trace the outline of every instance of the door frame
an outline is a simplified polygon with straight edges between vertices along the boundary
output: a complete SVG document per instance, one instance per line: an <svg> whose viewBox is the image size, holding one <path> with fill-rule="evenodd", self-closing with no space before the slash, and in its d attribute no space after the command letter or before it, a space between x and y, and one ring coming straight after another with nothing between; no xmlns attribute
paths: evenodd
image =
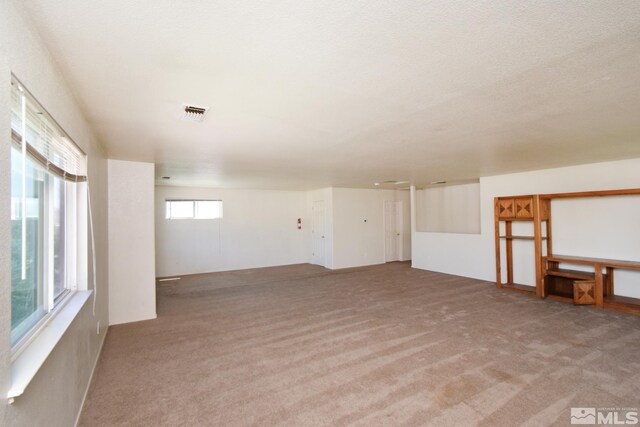
<svg viewBox="0 0 640 427"><path fill-rule="evenodd" d="M383 200L383 220L384 254L384 262L396 262L394 261L387 261L387 242L386 238L387 226L387 210L386 208L387 204L394 204L396 207L396 223L398 238L397 248L398 258L396 261L402 261L403 257L404 235L403 234L404 223L403 218L403 204L401 200Z"/></svg>
<svg viewBox="0 0 640 427"><path fill-rule="evenodd" d="M326 235L327 222L326 221L326 205L325 200L314 200L311 205L312 209L311 222L311 249L312 253L311 258L311 264L318 265L326 268L327 262L327 256L326 239L324 236L319 238L323 239L322 240L322 263L315 263L315 237L316 233L315 227L316 215L314 211L317 203L322 203L323 211L322 218L324 230L324 234Z"/></svg>

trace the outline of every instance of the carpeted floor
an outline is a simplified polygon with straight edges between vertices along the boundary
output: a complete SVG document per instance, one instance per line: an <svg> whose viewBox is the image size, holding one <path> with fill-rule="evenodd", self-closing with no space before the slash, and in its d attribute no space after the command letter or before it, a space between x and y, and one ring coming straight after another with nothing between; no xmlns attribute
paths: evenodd
<svg viewBox="0 0 640 427"><path fill-rule="evenodd" d="M158 320L110 327L80 423L84 426L132 425L137 426L297 426L458 425L463 426L570 425L570 407L633 408L640 406L640 317L543 300L495 288L491 283L410 268L406 262L332 272L310 264L193 276L158 285Z"/></svg>

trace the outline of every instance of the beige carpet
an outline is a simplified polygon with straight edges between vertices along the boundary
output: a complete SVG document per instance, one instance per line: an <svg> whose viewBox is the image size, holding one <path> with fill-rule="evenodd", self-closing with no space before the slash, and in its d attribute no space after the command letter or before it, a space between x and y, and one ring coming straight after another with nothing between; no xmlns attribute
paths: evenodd
<svg viewBox="0 0 640 427"><path fill-rule="evenodd" d="M237 426L413 425L462 426L569 425L571 407L640 407L640 317L541 300L495 288L491 283L409 268L405 262L378 266L332 272L313 265L300 265L194 276L158 286L158 320L111 327L80 422L84 426L134 425L139 426Z"/></svg>

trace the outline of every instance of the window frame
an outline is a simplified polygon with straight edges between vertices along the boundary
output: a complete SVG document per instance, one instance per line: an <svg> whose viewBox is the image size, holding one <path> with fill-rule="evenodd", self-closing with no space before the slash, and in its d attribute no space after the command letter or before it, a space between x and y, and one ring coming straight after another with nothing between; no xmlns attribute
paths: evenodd
<svg viewBox="0 0 640 427"><path fill-rule="evenodd" d="M33 147L29 138L29 131L25 135L25 139L14 127L12 118L10 150L16 150L21 159L26 151L27 160L32 162L43 173L42 186L42 235L37 238L42 246L42 266L37 273L38 291L42 293L42 307L33 312L19 323L10 327L10 359L13 364L19 357L40 334L51 321L73 298L79 290L86 290L87 262L81 258L87 255L86 243L81 240L88 238L88 231L82 228L86 223L86 214L82 207L88 208L86 193L86 177L69 173L52 163ZM47 123L59 133L58 137L72 149L77 151L82 162L86 166L86 156L68 136L62 128L16 77L12 75L12 85L16 85L21 94L40 111ZM55 234L56 222L54 211L55 187L57 179L62 187L64 213L59 220L59 225L64 227L64 251L56 252ZM56 283L55 262L56 253L63 253L64 259L60 265L64 266L63 289L55 296L56 288L61 283ZM25 320L34 315L40 318L34 323L19 329ZM20 218L28 214L19 207ZM13 279L10 297L13 305ZM13 216L14 201L12 196L12 222ZM27 144L23 151L22 143Z"/></svg>
<svg viewBox="0 0 640 427"><path fill-rule="evenodd" d="M223 218L223 201L220 199L165 199L165 220L214 220ZM192 203L191 216L172 216L171 208L171 204L176 202L187 203ZM199 203L202 203L213 202L218 204L218 216L210 217L203 217L199 216Z"/></svg>

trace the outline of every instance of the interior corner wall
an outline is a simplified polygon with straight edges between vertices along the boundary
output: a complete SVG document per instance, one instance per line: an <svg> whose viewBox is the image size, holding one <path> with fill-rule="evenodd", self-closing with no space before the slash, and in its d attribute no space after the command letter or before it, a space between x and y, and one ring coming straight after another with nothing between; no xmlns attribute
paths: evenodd
<svg viewBox="0 0 640 427"><path fill-rule="evenodd" d="M10 382L10 341L11 319L10 216L8 211L10 204L10 120L9 101L11 74L13 72L88 156L88 173L96 242L96 283L98 288L95 315L92 310L91 299L85 304L22 395L16 398L14 404L8 405L6 399L0 399L0 425L13 426L37 426L42 425L73 426L77 420L106 333L108 320L108 291L107 190L108 174L104 151L82 115L82 111L73 98L72 91L22 9L21 1L5 0L0 3L0 204L5 209L5 214L0 215L0 396L6 396ZM93 289L93 269L89 253L89 288ZM98 322L102 326L97 334Z"/></svg>
<svg viewBox="0 0 640 427"><path fill-rule="evenodd" d="M537 194L633 188L640 188L640 158L620 161L599 163L480 178L481 235L420 232L414 230L412 234L412 267L492 281L495 281L494 197L525 194ZM533 256L525 250L520 254L514 253L514 266L531 269L523 273L522 281L532 285ZM635 260L640 260L640 254L628 247L625 253L618 253L617 257ZM639 233L640 223L636 221L626 224L620 224L619 227L627 227L628 232ZM566 245L570 245L578 237L576 233L565 236ZM603 201L612 205L608 208L615 210L617 201L613 198L607 198ZM636 287L635 293L627 296L640 297L640 292ZM591 242L594 251L598 251L597 242ZM554 217L552 224L556 227L558 218ZM558 243L554 232L554 247ZM618 290L618 280L616 280L616 290Z"/></svg>
<svg viewBox="0 0 640 427"><path fill-rule="evenodd" d="M156 188L155 207L157 249L156 254L156 269L158 277L163 277L212 272L305 263L309 262L309 246L310 224L306 204L306 193L302 191L249 190L159 186ZM223 218L207 220L181 219L165 219L165 200L172 199L223 200ZM297 224L298 217L302 222L302 229L298 231Z"/></svg>
<svg viewBox="0 0 640 427"><path fill-rule="evenodd" d="M331 268L336 269L370 265L381 264L385 262L384 209L384 201L402 201L403 213L402 260L411 260L410 238L410 217L409 192L405 191L373 189L332 188L332 199L333 263Z"/></svg>
<svg viewBox="0 0 640 427"><path fill-rule="evenodd" d="M108 204L109 242L109 325L146 320L156 318L155 267L154 198L154 164L128 161L108 160L109 181Z"/></svg>
<svg viewBox="0 0 640 427"><path fill-rule="evenodd" d="M403 191L396 191L395 200L402 201L402 211L403 215L402 222L402 248L401 261L410 261L412 258L412 245L411 241L412 237L411 231L412 223L411 195L409 191Z"/></svg>

